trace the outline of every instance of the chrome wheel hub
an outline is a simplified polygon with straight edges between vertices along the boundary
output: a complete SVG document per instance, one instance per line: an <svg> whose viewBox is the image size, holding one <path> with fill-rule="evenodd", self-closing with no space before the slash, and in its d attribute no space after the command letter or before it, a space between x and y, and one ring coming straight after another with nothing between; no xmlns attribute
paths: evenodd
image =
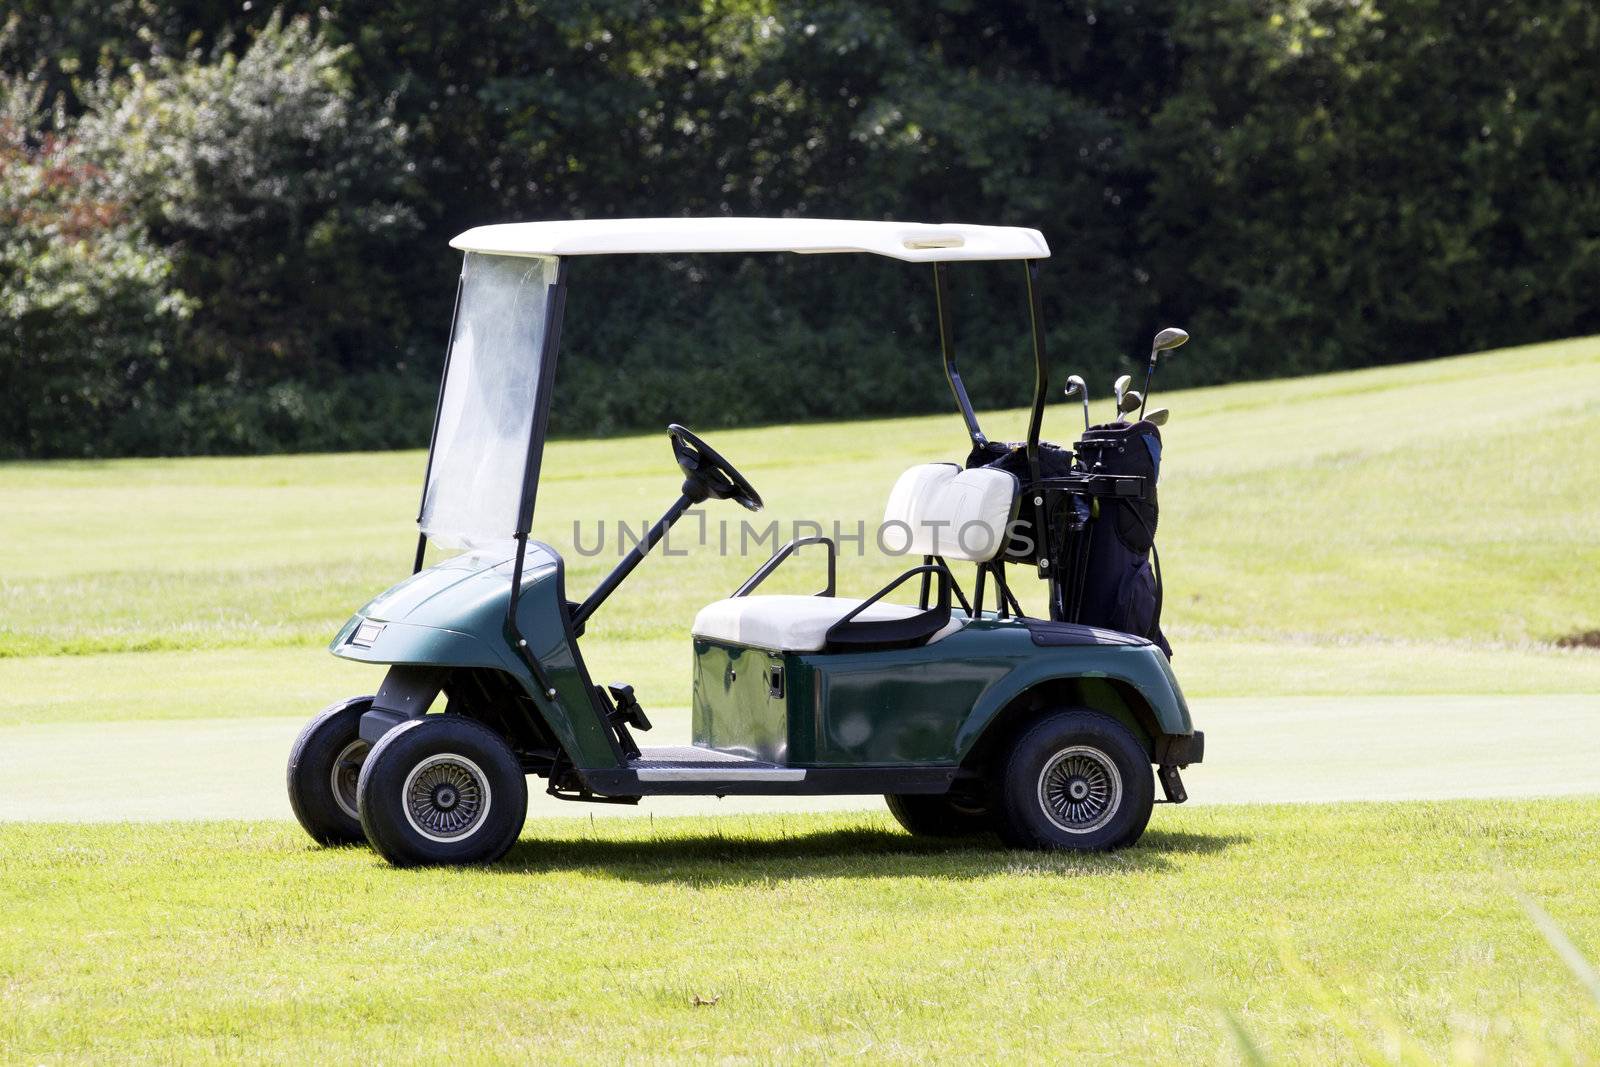
<svg viewBox="0 0 1600 1067"><path fill-rule="evenodd" d="M1054 754L1041 771L1038 783L1038 799L1044 814L1059 829L1071 834L1088 834L1103 827L1120 808L1123 788L1120 774L1115 763L1106 753L1088 746L1072 746Z"/></svg>
<svg viewBox="0 0 1600 1067"><path fill-rule="evenodd" d="M366 741L358 739L346 745L336 756L330 774L330 782L332 794L339 808L352 819L359 819L357 804L357 785L361 768L370 746Z"/></svg>
<svg viewBox="0 0 1600 1067"><path fill-rule="evenodd" d="M428 757L411 770L403 786L402 799L407 821L416 832L432 841L451 842L467 839L481 828L490 809L491 792L486 775L472 760L460 755L447 753Z"/></svg>

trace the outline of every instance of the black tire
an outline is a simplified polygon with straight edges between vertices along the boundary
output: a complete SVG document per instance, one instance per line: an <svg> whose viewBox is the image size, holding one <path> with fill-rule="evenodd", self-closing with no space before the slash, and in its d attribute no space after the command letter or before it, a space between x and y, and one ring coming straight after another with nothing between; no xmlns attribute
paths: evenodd
<svg viewBox="0 0 1600 1067"><path fill-rule="evenodd" d="M990 805L979 797L952 793L948 794L917 794L885 795L884 799L891 813L907 832L915 836L943 838L971 837L993 832L993 815Z"/></svg>
<svg viewBox="0 0 1600 1067"><path fill-rule="evenodd" d="M1154 801L1154 776L1148 754L1125 725L1101 713L1080 708L1049 713L1020 734L1003 761L995 827L1007 844L1019 848L1103 851L1125 847L1137 841L1148 824Z"/></svg>
<svg viewBox="0 0 1600 1067"><path fill-rule="evenodd" d="M313 718L302 730L291 747L286 776L289 799L296 818L313 840L328 846L353 844L364 842L356 800L357 777L368 747L359 738L359 720L374 698L363 695L330 706Z"/></svg>
<svg viewBox="0 0 1600 1067"><path fill-rule="evenodd" d="M396 866L480 864L500 860L513 845L526 821L527 777L509 746L497 733L477 721L455 714L426 715L395 727L376 743L363 765L357 789L361 825L371 846Z"/></svg>

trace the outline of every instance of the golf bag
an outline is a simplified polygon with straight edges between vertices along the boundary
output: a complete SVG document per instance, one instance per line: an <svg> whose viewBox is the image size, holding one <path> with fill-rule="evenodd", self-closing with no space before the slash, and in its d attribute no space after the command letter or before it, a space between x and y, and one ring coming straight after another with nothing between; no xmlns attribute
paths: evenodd
<svg viewBox="0 0 1600 1067"><path fill-rule="evenodd" d="M1096 426L1086 431L1078 447L1078 462L1082 471L1118 475L1136 475L1145 478L1146 492L1139 497L1095 496L1089 502L1089 521L1073 535L1069 580L1053 584L1052 615L1056 618L1138 635L1153 641L1170 657L1171 649L1160 629L1162 598L1159 557L1153 548L1159 513L1156 489L1162 448L1159 429L1147 421Z"/></svg>

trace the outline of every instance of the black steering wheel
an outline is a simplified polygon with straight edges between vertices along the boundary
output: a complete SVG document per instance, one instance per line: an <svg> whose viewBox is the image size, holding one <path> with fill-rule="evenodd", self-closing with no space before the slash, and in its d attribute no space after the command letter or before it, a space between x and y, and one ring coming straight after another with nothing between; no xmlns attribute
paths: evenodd
<svg viewBox="0 0 1600 1067"><path fill-rule="evenodd" d="M761 497L745 477L722 456L691 431L679 424L672 424L667 427L675 459L685 476L683 493L696 503L709 499L730 499L753 512L760 511L763 505Z"/></svg>

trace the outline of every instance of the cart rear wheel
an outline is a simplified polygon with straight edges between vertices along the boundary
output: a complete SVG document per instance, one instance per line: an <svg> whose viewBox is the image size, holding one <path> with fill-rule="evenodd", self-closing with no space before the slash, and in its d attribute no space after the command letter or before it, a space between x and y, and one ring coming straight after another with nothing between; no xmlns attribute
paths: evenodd
<svg viewBox="0 0 1600 1067"><path fill-rule="evenodd" d="M1081 709L1052 712L1020 735L1004 762L996 827L1004 840L1015 847L1101 851L1130 846L1141 836L1151 815L1154 799L1154 779L1148 755L1126 726L1102 713Z"/></svg>
<svg viewBox="0 0 1600 1067"><path fill-rule="evenodd" d="M507 743L488 727L459 715L447 714L416 718L389 731L373 748L363 765L357 789L360 823L373 847L396 866L487 863L503 857L518 837L526 817L527 789L525 774Z"/></svg>
<svg viewBox="0 0 1600 1067"><path fill-rule="evenodd" d="M948 838L974 836L990 833L993 829L992 808L980 798L952 793L939 795L920 795L916 794L886 795L885 800L889 810L906 831L915 836Z"/></svg>
<svg viewBox="0 0 1600 1067"><path fill-rule="evenodd" d="M356 782L369 746L359 738L360 717L371 706L372 696L353 698L328 707L305 726L292 746L287 769L287 782L290 804L298 821L312 838L325 846L358 843L364 840L356 803Z"/></svg>

